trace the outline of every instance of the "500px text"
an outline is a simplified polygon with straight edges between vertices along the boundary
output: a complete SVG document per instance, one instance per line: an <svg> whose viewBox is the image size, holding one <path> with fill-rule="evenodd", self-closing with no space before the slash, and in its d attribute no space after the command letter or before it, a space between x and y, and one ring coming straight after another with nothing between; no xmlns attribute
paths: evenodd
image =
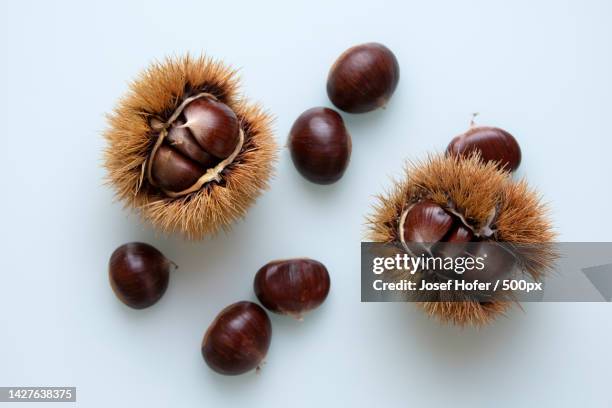
<svg viewBox="0 0 612 408"><path fill-rule="evenodd" d="M481 282L477 280L470 281L456 280L449 280L445 282L432 282L424 280L420 280L420 286L416 282L403 279L396 282L385 282L381 280L377 280L373 281L373 289L377 291L491 291L495 291L499 289L506 291L514 291L518 290L526 293L543 290L542 282L529 282L525 280L515 280L511 279L501 280L497 280L493 282Z"/></svg>

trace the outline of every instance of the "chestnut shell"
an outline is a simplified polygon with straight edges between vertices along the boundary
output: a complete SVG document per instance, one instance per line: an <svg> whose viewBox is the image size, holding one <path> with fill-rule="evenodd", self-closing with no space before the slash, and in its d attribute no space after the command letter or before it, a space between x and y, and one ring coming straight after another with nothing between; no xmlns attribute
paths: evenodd
<svg viewBox="0 0 612 408"><path fill-rule="evenodd" d="M254 291L260 302L270 311L281 314L287 314L299 318L305 313L321 305L328 295L330 288L330 278L326 267L320 262L306 258L291 259L272 261L260 268L254 279Z"/></svg>
<svg viewBox="0 0 612 408"><path fill-rule="evenodd" d="M288 145L294 165L301 175L311 182L319 184L331 184L339 180L343 175L349 163L352 147L351 135L347 131L341 116L334 110L322 107L316 107L303 112L294 123L289 134Z"/></svg>
<svg viewBox="0 0 612 408"><path fill-rule="evenodd" d="M377 43L366 43L349 48L335 62L329 72L327 84L327 92L330 99L337 108L350 113L362 113L374 110L387 104L397 87L400 75L399 64L394 54L384 45Z"/></svg>
<svg viewBox="0 0 612 408"><path fill-rule="evenodd" d="M119 299L128 306L137 309L142 309L153 305L160 299L167 289L169 280L169 274L172 264L161 252L149 244L137 242L132 242L120 246L112 253L109 263L109 278L112 289Z"/></svg>
<svg viewBox="0 0 612 408"><path fill-rule="evenodd" d="M218 373L225 375L239 375L258 367L265 357L271 342L272 328L270 319L262 307L254 303L246 301L241 301L228 306L219 313L207 330L202 343L201 350L204 359L208 366Z"/></svg>

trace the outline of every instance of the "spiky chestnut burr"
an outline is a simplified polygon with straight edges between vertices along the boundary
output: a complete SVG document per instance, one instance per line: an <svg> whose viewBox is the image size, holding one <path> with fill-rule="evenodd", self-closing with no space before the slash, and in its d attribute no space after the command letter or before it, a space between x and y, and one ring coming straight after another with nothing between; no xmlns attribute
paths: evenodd
<svg viewBox="0 0 612 408"><path fill-rule="evenodd" d="M258 106L250 103L238 94L238 80L236 72L221 62L202 56L195 58L188 55L154 63L135 80L108 119L109 126L105 133L106 140L105 163L110 183L115 188L116 196L128 206L136 209L143 219L165 233L179 233L190 239L199 239L229 227L236 220L243 217L254 201L268 185L277 155L277 147L271 132L271 117Z"/></svg>
<svg viewBox="0 0 612 408"><path fill-rule="evenodd" d="M397 183L389 194L379 195L372 214L368 216L369 231L368 238L374 242L392 243L453 241L460 242L476 239L496 243L505 243L516 249L513 255L522 270L536 280L541 279L552 266L556 258L556 254L551 244L555 236L547 215L547 207L541 202L537 193L529 187L525 181L514 181L507 172L499 168L495 162L483 162L477 153L464 158L453 155L446 156L440 155L432 156L422 162L407 164L405 178ZM493 300L489 302L467 301L463 302L451 301L422 302L418 303L429 315L454 324L479 326L487 324L506 311L512 303L505 300ZM526 250L520 250L524 243Z"/></svg>

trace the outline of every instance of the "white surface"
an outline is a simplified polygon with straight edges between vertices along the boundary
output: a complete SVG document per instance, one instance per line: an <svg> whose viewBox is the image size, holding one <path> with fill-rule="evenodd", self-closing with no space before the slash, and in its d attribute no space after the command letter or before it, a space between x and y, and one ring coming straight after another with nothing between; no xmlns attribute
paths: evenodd
<svg viewBox="0 0 612 408"><path fill-rule="evenodd" d="M139 406L264 407L371 406L610 406L609 380L612 316L610 304L530 304L480 331L441 326L406 304L360 304L359 245L372 196L391 186L390 176L400 176L403 161L444 149L450 138L464 130L473 111L481 112L480 123L502 126L515 134L524 151L520 174L528 177L551 205L561 240L610 241L611 108L612 80L612 3L606 0L562 1L432 1L184 2L106 2L4 2L0 27L2 148L2 282L0 290L0 385L77 385L79 407ZM198 244L158 236L113 199L112 191L103 185L102 161L104 113L110 111L130 80L153 59L176 53L205 51L242 69L244 91L276 114L277 138L282 145L293 120L306 108L329 104L324 87L329 66L346 47L366 41L382 41L396 53L402 70L399 87L387 110L359 116L343 115L353 137L353 158L344 179L329 188L308 184L295 170L285 149L272 188L231 232ZM254 271L273 258L309 255L326 263L332 275L332 291L325 305L301 323L273 315L274 337L262 374L223 378L208 370L200 355L200 342L206 327L221 308L240 299L255 299L251 288ZM133 311L118 302L107 283L107 260L114 247L132 239L153 243L180 265L163 300L149 310Z"/></svg>

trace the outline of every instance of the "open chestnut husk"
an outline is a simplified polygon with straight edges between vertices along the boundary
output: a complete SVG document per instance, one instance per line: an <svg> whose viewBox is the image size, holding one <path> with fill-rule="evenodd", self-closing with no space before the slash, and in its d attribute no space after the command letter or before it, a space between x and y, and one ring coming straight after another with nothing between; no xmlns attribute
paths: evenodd
<svg viewBox="0 0 612 408"><path fill-rule="evenodd" d="M500 128L487 126L477 126L472 122L470 128L464 133L453 138L447 148L447 154L467 157L475 153L479 153L482 161L496 163L499 168L512 172L516 170L519 166L521 161L521 150L519 145L515 138L508 132Z"/></svg>
<svg viewBox="0 0 612 408"><path fill-rule="evenodd" d="M327 269L322 263L312 259L304 258L291 259L272 261L260 268L256 274L254 281L254 290L257 297L264 307L275 313L289 315L301 320L305 313L320 306L326 298L330 289L330 278Z"/></svg>
<svg viewBox="0 0 612 408"><path fill-rule="evenodd" d="M371 111L386 105L397 88L400 76L399 65L395 55L384 45L377 43L366 43L349 48L336 60L329 72L327 83L327 92L330 99L335 106L341 110L351 113L362 113Z"/></svg>
<svg viewBox="0 0 612 408"><path fill-rule="evenodd" d="M105 163L110 183L115 189L117 197L130 207L136 209L144 220L166 233L179 233L190 239L199 239L229 227L236 220L243 217L256 198L267 188L277 154L277 147L271 132L271 117L258 106L250 103L238 93L238 82L235 71L220 62L205 57L193 58L188 55L153 64L135 81L109 117L109 126L105 133L106 140Z"/></svg>
<svg viewBox="0 0 612 408"><path fill-rule="evenodd" d="M514 181L507 172L497 166L496 162L483 162L477 153L464 158L453 155L435 155L422 162L410 163L406 168L406 177L396 184L390 193L379 196L374 212L368 217L369 231L368 238L373 241L413 248L415 242L430 241L424 246L426 251L442 251L442 255L456 256L444 251L461 249L462 243L473 245L475 255L479 255L478 251L488 251L495 260L481 275L464 274L463 279L477 279L488 280L504 274L516 266L536 281L541 280L553 267L558 256L552 244L555 235L547 215L547 207L542 203L538 193L529 187L524 180ZM440 293L438 299L416 303L427 313L443 321L461 325L472 325L476 326L488 324L510 307L512 302L505 299L494 298L490 301L466 301L442 297L447 295ZM455 245L441 245L445 242ZM413 278L402 275L406 279Z"/></svg>
<svg viewBox="0 0 612 408"><path fill-rule="evenodd" d="M218 373L225 375L239 375L259 367L266 355L271 342L272 328L270 319L262 307L254 303L242 300L227 307L221 311L208 328L204 336L201 349L203 357L208 366Z"/></svg>
<svg viewBox="0 0 612 408"><path fill-rule="evenodd" d="M133 242L119 246L111 255L109 263L109 278L112 289L118 298L127 306L137 309L143 309L156 303L164 294L168 286L170 270L177 266L165 257L159 250L149 244L137 242Z"/></svg>
<svg viewBox="0 0 612 408"><path fill-rule="evenodd" d="M303 112L296 120L291 129L288 140L288 145L293 163L302 176L313 183L322 184L331 184L339 180L343 175L349 163L352 147L351 138L340 115L332 109L320 107L316 107Z"/></svg>

